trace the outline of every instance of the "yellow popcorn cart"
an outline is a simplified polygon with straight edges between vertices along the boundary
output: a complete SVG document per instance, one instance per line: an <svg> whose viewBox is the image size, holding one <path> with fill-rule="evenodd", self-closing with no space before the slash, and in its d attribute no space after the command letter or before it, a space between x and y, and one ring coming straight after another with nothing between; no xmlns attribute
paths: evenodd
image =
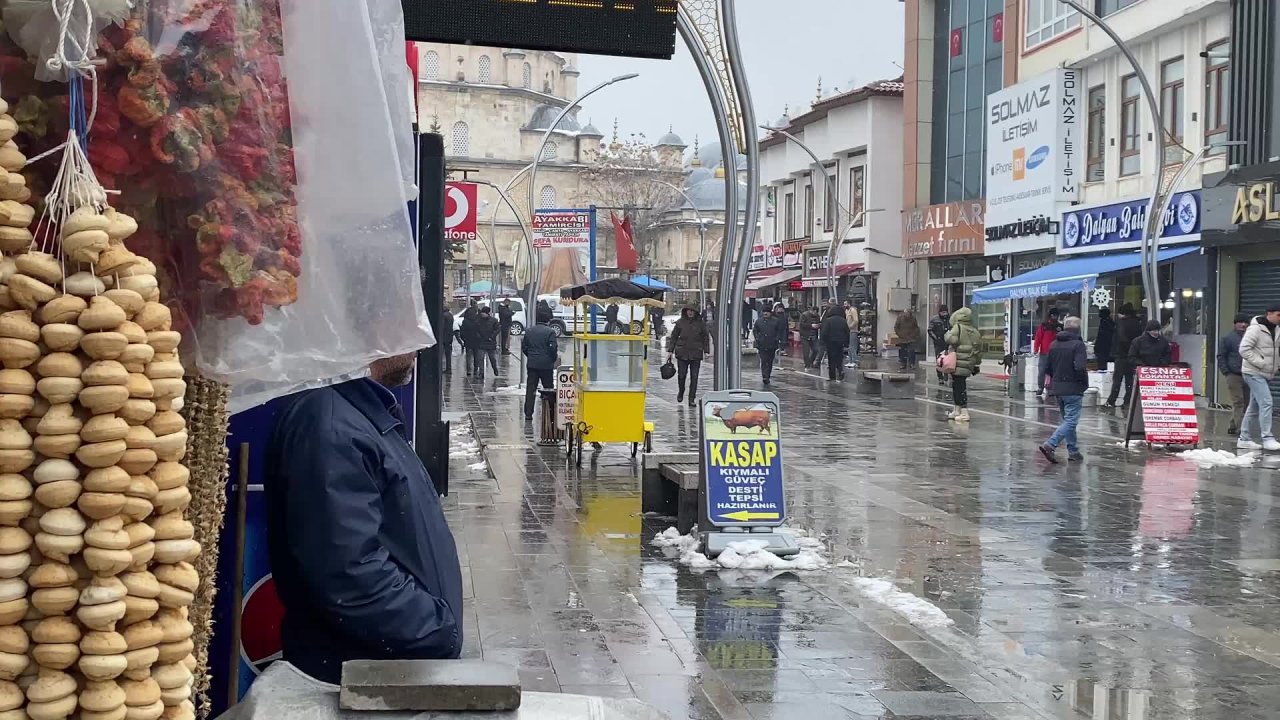
<svg viewBox="0 0 1280 720"><path fill-rule="evenodd" d="M640 285L624 279L607 279L561 290L560 305L573 306L574 326L588 329L574 336L573 365L576 396L573 414L566 430L568 455L581 465L584 445L590 442L596 450L606 443L630 443L633 458L642 446L649 452L654 424L645 420L645 411L648 370L649 314L645 308L663 305L662 291ZM610 305L642 308L639 334L604 334L605 314Z"/></svg>

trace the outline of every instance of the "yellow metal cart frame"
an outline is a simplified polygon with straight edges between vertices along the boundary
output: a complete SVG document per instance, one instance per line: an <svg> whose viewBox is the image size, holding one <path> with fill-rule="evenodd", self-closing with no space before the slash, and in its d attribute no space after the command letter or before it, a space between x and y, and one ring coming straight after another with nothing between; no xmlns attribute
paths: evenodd
<svg viewBox="0 0 1280 720"><path fill-rule="evenodd" d="M566 428L567 456L576 458L576 464L581 466L585 444L590 443L598 450L606 443L629 443L634 458L642 447L649 452L654 424L645 419L648 376L649 312L642 312L641 332L613 334L595 332L591 317L594 306L605 307L611 305L649 307L662 305L661 293L625 280L611 279L562 290L560 304L573 307L574 327L585 327L591 331L575 334L573 356L576 397L573 419Z"/></svg>

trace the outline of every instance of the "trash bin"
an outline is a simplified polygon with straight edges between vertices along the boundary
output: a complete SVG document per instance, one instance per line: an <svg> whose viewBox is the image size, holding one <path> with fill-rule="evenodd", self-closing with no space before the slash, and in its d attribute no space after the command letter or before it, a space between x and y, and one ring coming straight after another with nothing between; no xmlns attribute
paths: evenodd
<svg viewBox="0 0 1280 720"><path fill-rule="evenodd" d="M1027 363L1030 356L1018 354L1014 356L1014 366L1008 380L1007 387L1008 398L1021 400L1025 398L1026 390Z"/></svg>
<svg viewBox="0 0 1280 720"><path fill-rule="evenodd" d="M540 435L538 444L544 446L556 446L564 441L564 430L558 423L557 400L555 390L547 389L540 389L541 403L541 414Z"/></svg>

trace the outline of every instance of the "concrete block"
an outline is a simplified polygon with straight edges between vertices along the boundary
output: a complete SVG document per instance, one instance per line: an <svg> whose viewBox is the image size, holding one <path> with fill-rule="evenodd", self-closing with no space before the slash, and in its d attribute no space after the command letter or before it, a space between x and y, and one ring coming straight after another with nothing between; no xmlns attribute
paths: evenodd
<svg viewBox="0 0 1280 720"><path fill-rule="evenodd" d="M473 660L360 660L344 662L340 695L341 709L360 711L499 711L517 709L521 703L521 685L516 669L503 664Z"/></svg>

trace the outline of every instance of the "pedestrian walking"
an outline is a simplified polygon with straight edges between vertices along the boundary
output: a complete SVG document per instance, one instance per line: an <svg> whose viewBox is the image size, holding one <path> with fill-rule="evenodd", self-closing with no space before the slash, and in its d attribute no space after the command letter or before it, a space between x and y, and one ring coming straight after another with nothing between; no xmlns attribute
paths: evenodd
<svg viewBox="0 0 1280 720"><path fill-rule="evenodd" d="M1132 367L1167 367L1172 364L1172 347L1170 341L1164 335L1159 321L1151 320L1146 325L1144 333L1134 340L1130 347L1129 359Z"/></svg>
<svg viewBox="0 0 1280 720"><path fill-rule="evenodd" d="M1115 370L1112 376L1110 394L1105 406L1115 408L1122 384L1124 388L1124 397L1122 406L1127 407L1130 401L1134 380L1135 369L1130 360L1130 351L1133 343L1142 333L1143 324L1132 305L1127 303L1120 308L1120 317L1116 324L1115 338L1113 345Z"/></svg>
<svg viewBox="0 0 1280 720"><path fill-rule="evenodd" d="M777 351L787 343L788 325L784 307L776 306L774 311L765 315L754 324L755 345L759 353L763 385L770 386Z"/></svg>
<svg viewBox="0 0 1280 720"><path fill-rule="evenodd" d="M1273 434L1273 402L1270 384L1280 370L1280 330L1276 329L1280 321L1280 305L1272 305L1263 315L1253 318L1240 343L1239 352L1242 359L1242 374L1250 392L1250 400L1239 430L1238 449L1253 450L1280 451L1280 446ZM1257 428L1257 435L1251 429L1255 424Z"/></svg>
<svg viewBox="0 0 1280 720"><path fill-rule="evenodd" d="M1098 370L1105 372L1112 359L1112 349L1114 344L1116 331L1116 323L1111 316L1110 308L1101 308L1098 313L1099 319L1098 327L1094 342L1094 353Z"/></svg>
<svg viewBox="0 0 1280 720"><path fill-rule="evenodd" d="M841 308L836 305L829 305L819 331L821 341L825 349L828 365L828 380L843 380L845 375L843 361L849 344L850 338L847 322Z"/></svg>
<svg viewBox="0 0 1280 720"><path fill-rule="evenodd" d="M464 647L465 594L457 547L431 478L408 441L403 411L391 389L411 380L416 352L375 361L369 367L369 376L292 395L283 401L264 453L265 473L270 479L264 490L269 563L282 614L279 639L282 661L316 682L339 683L344 662L369 658L440 660L458 658ZM116 712L97 715L122 718L128 715ZM162 716L144 708L145 718Z"/></svg>
<svg viewBox="0 0 1280 720"><path fill-rule="evenodd" d="M490 307L486 306L479 309L479 313L475 323L474 337L473 341L475 346L473 354L475 366L474 371L476 378L483 380L485 373L485 360L487 359L496 377L499 373L497 361L498 336L500 332L499 321L493 317Z"/></svg>
<svg viewBox="0 0 1280 720"><path fill-rule="evenodd" d="M943 338L943 351L951 350L956 353L956 363L955 372L951 375L954 411L947 416L951 419L963 423L970 421L967 399L967 383L969 378L979 374L982 356L981 339L980 334L973 324L973 313L969 307L961 307L953 314L949 314L950 327Z"/></svg>
<svg viewBox="0 0 1280 720"><path fill-rule="evenodd" d="M446 378L452 374L452 362L453 344L455 336L454 317L448 310L447 302L441 318L441 330L439 337L441 344L443 374Z"/></svg>
<svg viewBox="0 0 1280 720"><path fill-rule="evenodd" d="M1056 340L1057 334L1064 328L1060 322L1057 309L1050 309L1047 313L1045 318L1037 328L1033 336L1032 353L1039 358L1037 378L1037 394L1045 398L1045 374L1046 357L1051 344Z"/></svg>
<svg viewBox="0 0 1280 720"><path fill-rule="evenodd" d="M1244 414L1250 400L1250 390L1244 379L1243 372L1243 362L1240 352L1240 345L1251 320L1247 314L1239 313L1235 316L1232 330L1220 338L1216 357L1218 369L1226 380L1231 400L1232 416L1227 434L1236 435L1241 427Z"/></svg>
<svg viewBox="0 0 1280 720"><path fill-rule="evenodd" d="M479 320L479 309L473 303L463 314L458 333L458 337L462 346L465 373L468 378L476 374L478 341L477 334L477 324Z"/></svg>
<svg viewBox="0 0 1280 720"><path fill-rule="evenodd" d="M664 320L665 314L665 307L657 306L650 309L650 316L651 330L654 338L662 338L666 333Z"/></svg>
<svg viewBox="0 0 1280 720"><path fill-rule="evenodd" d="M605 325L604 334L616 334L620 332L619 315L620 307L615 303L611 303L606 307L605 316Z"/></svg>
<svg viewBox="0 0 1280 720"><path fill-rule="evenodd" d="M744 341L751 337L751 333L755 319L755 311L754 298L744 301L742 309L742 337Z"/></svg>
<svg viewBox="0 0 1280 720"><path fill-rule="evenodd" d="M701 362L710 355L710 335L706 321L699 313L696 306L690 305L684 308L680 317L675 324L667 341L668 363L674 358L677 364L678 374L678 388L677 403L684 401L688 389L688 406L696 406L697 388Z"/></svg>
<svg viewBox="0 0 1280 720"><path fill-rule="evenodd" d="M500 332L500 346L503 355L510 355L510 345L511 329L514 317L514 312L509 299L503 299L498 308L498 316Z"/></svg>
<svg viewBox="0 0 1280 720"><path fill-rule="evenodd" d="M521 339L521 351L525 358L526 374L526 387L524 407L525 420L533 420L536 393L538 385L547 390L554 389L554 370L559 364L559 353L557 337L549 325L553 315L550 311L538 309L535 326L527 329Z"/></svg>
<svg viewBox="0 0 1280 720"><path fill-rule="evenodd" d="M821 319L818 315L816 308L812 307L801 314L799 322L799 330L803 353L804 368L809 369L813 367L819 358L819 332L821 324Z"/></svg>
<svg viewBox="0 0 1280 720"><path fill-rule="evenodd" d="M1051 437L1038 449L1050 463L1057 464L1056 449L1065 442L1070 462L1079 462L1085 459L1079 448L1077 430L1083 402L1083 396L1088 386L1088 354L1086 345L1080 336L1081 320L1077 317L1067 317L1063 328L1048 348L1045 374L1050 380L1048 391L1051 396L1056 398L1062 415L1062 421Z"/></svg>
<svg viewBox="0 0 1280 720"><path fill-rule="evenodd" d="M858 362L859 335L860 317L859 312L851 300L844 303L844 313L850 337L848 351L848 360L851 365L856 367Z"/></svg>
<svg viewBox="0 0 1280 720"><path fill-rule="evenodd" d="M945 304L938 307L937 314L930 321L927 328L927 333L932 344L935 356L941 355L948 350L949 345L946 339L951 330L952 324L949 309ZM950 376L938 369L937 374L938 380L944 384L950 381Z"/></svg>
<svg viewBox="0 0 1280 720"><path fill-rule="evenodd" d="M903 371L914 370L917 366L917 359L916 346L921 338L920 329L912 308L907 308L898 317L895 322L894 331L897 338L897 345L899 349L899 369Z"/></svg>

